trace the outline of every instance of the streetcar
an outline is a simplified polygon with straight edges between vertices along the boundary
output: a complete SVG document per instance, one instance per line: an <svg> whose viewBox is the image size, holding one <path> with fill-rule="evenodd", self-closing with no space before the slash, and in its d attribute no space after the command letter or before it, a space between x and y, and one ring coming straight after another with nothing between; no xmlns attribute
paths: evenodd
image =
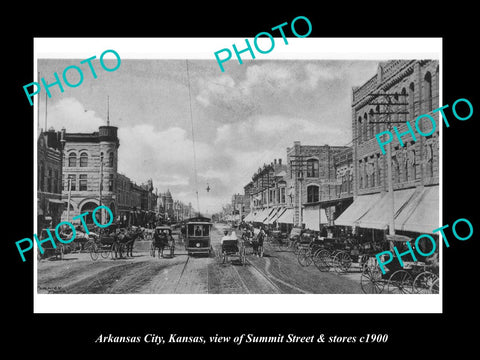
<svg viewBox="0 0 480 360"><path fill-rule="evenodd" d="M206 254L210 255L212 251L211 238L210 234L211 234L212 223L210 218L200 216L191 218L186 221L185 244L185 248L189 256L193 254Z"/></svg>

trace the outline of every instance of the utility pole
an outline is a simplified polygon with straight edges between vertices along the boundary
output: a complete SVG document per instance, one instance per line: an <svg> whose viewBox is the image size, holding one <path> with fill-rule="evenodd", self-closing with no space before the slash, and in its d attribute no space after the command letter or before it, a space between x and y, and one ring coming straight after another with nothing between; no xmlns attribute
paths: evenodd
<svg viewBox="0 0 480 360"><path fill-rule="evenodd" d="M70 209L71 191L71 178L68 178L68 190L67 207L67 222L71 221L70 220Z"/></svg>
<svg viewBox="0 0 480 360"><path fill-rule="evenodd" d="M100 171L99 198L99 206L102 206L102 197L103 179L103 154L101 154L100 159ZM100 222L102 225L103 223L103 207L100 212L101 217Z"/></svg>
<svg viewBox="0 0 480 360"><path fill-rule="evenodd" d="M390 119L390 114L408 114L408 111L404 110L400 111L392 111L392 105L409 105L403 100L401 102L393 104L391 98L392 96L397 98L401 96L405 97L408 94L398 93L385 94L379 93L367 94L376 98L379 97L385 97L386 102L380 102L372 101L367 104L372 105L385 106L385 110L383 111L374 112L373 115L386 115L386 121L369 121L369 124L383 123L387 125L389 131L391 132L392 127L392 123L405 123L405 121L394 121ZM395 235L395 206L393 185L392 172L392 147L390 142L387 147L386 159L387 165L387 179L388 191L390 199L389 224L389 235L393 238Z"/></svg>

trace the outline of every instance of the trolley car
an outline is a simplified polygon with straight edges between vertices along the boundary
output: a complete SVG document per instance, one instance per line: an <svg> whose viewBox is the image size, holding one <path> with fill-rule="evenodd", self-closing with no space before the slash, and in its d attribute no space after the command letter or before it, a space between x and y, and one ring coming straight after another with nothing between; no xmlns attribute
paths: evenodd
<svg viewBox="0 0 480 360"><path fill-rule="evenodd" d="M212 223L209 218L198 216L199 217L189 218L186 224L185 244L185 248L188 254L188 255L197 254L206 254L210 255L212 253L211 238L211 231Z"/></svg>

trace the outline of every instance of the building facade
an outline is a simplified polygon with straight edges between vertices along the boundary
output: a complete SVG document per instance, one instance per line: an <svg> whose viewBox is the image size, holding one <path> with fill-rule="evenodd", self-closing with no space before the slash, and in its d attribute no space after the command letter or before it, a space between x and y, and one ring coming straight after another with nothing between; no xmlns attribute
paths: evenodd
<svg viewBox="0 0 480 360"><path fill-rule="evenodd" d="M37 234L41 234L41 228L54 227L61 221L61 217L65 204L62 199L62 183L63 151L63 137L66 131L57 132L52 128L45 132L41 132L37 141Z"/></svg>
<svg viewBox="0 0 480 360"><path fill-rule="evenodd" d="M343 146L315 145L301 145L300 141L295 141L293 147L287 148L287 169L289 188L289 194L294 208L293 222L296 226L308 228L314 230L320 230L320 224L332 224L336 203L331 200L338 200L337 189L342 184L337 179L337 171L335 164L334 157L343 152L348 151L348 147Z"/></svg>
<svg viewBox="0 0 480 360"><path fill-rule="evenodd" d="M439 107L439 62L432 60L394 60L380 63L376 74L362 86L353 88L352 100L353 166L353 183L354 202L337 220L337 224L368 229L401 233L429 233L438 227L439 153L439 114L431 111ZM394 134L393 140L386 148L386 154L383 153L375 136L384 131L390 131ZM416 132L415 121L418 115L428 114L435 120L435 129L430 121L426 119L419 122L419 129L428 136L421 136ZM399 133L400 141L395 135L395 131ZM391 177L387 176L391 165ZM412 131L407 127L409 122ZM393 193L388 192L391 186Z"/></svg>
<svg viewBox="0 0 480 360"><path fill-rule="evenodd" d="M88 211L89 215L84 219L88 224L93 222L91 215L93 210L100 205L105 205L111 210L115 218L118 212L117 205L116 185L119 141L117 134L117 128L112 126L100 126L98 132L88 133L64 133L65 146L63 155L63 184L62 199L70 204L62 215L62 221L69 221L73 223L80 223L80 219L72 220L72 218ZM100 222L102 215L107 222L106 213L99 210L96 214Z"/></svg>

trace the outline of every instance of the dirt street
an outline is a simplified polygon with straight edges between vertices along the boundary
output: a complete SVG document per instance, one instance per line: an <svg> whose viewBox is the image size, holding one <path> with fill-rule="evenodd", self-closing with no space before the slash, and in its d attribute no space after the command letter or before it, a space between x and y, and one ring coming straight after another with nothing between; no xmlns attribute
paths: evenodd
<svg viewBox="0 0 480 360"><path fill-rule="evenodd" d="M223 225L217 224L212 230L212 243L215 253L210 256L188 256L182 242L177 242L174 258L152 257L149 252L150 241L136 241L133 257L114 260L110 258L93 261L88 253L74 253L65 255L63 260L43 260L38 262L38 293L101 294L124 294L128 293L149 294L221 294L312 293L362 293L356 273L344 276L333 273L322 273L312 265L308 267L301 267L291 251L277 251L266 245L264 258L260 258L251 254L251 249L247 249L247 263L243 266L237 257L230 257L228 263L222 264L221 258L215 255L220 253L220 240L223 234Z"/></svg>

